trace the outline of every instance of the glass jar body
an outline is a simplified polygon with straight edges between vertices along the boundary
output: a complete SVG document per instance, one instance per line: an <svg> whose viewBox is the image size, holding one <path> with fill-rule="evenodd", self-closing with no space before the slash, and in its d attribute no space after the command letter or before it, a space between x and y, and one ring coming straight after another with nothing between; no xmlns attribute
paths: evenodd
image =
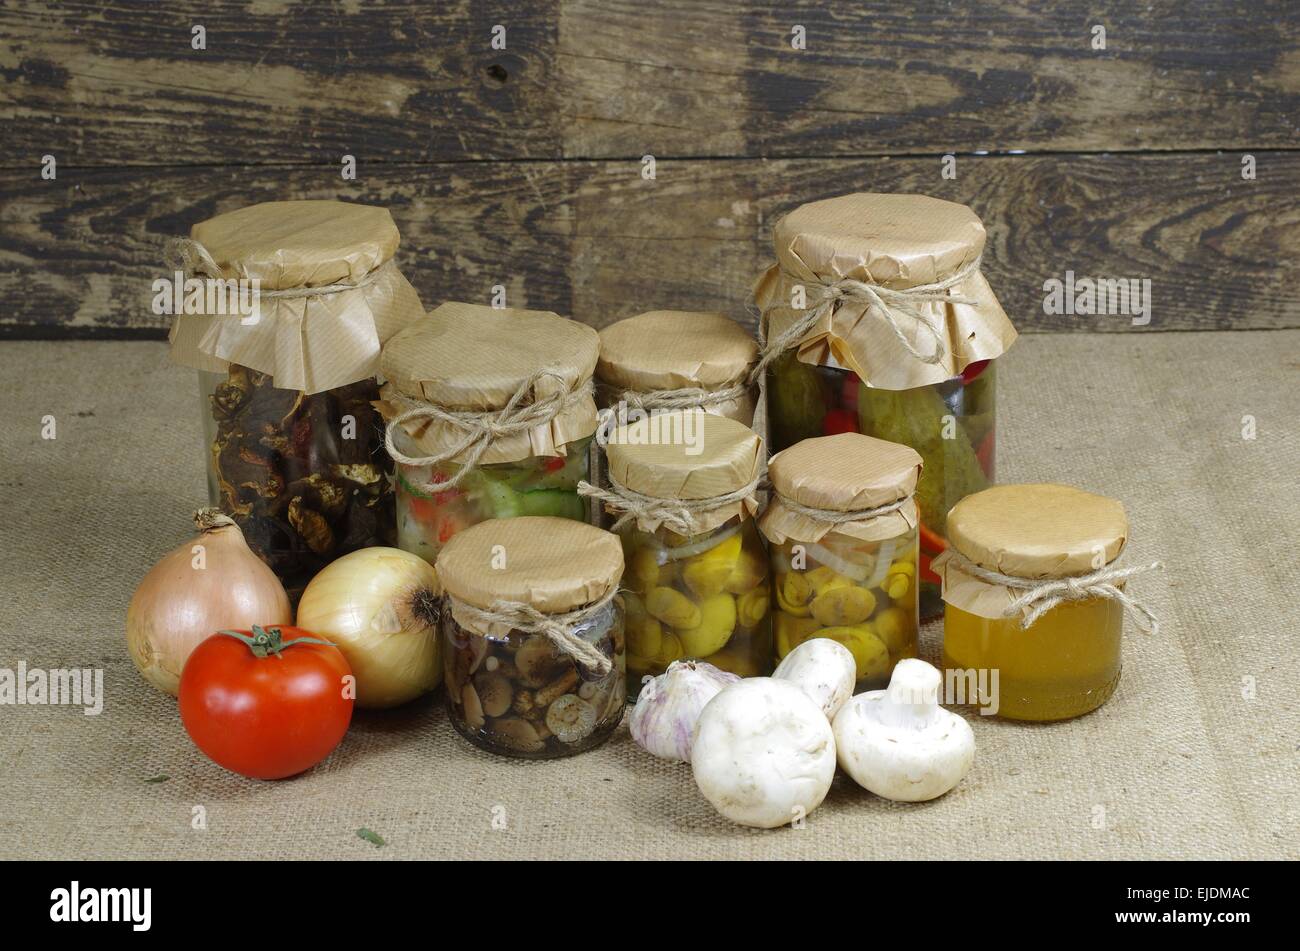
<svg viewBox="0 0 1300 951"><path fill-rule="evenodd" d="M734 519L712 531L684 537L665 529L645 533L631 524L620 531L627 568L624 579L628 617L628 694L633 700L638 695L643 676L662 674L675 659L699 659L744 677L766 675L772 671L772 654L769 570L763 542L753 519Z"/></svg>
<svg viewBox="0 0 1300 951"><path fill-rule="evenodd" d="M624 615L617 598L594 618L573 631L611 659L614 666L606 675L597 677L560 651L547 636L514 630L501 637L486 637L461 627L447 609L442 621L446 703L452 725L473 744L492 753L530 759L550 759L573 755L603 743L620 724L626 701Z"/></svg>
<svg viewBox="0 0 1300 951"><path fill-rule="evenodd" d="M833 532L816 543L788 542L772 549L775 649L778 661L805 640L825 636L841 643L853 653L858 673L856 692L884 688L899 659L917 657L918 611L918 533L914 530L884 541L865 541Z"/></svg>
<svg viewBox="0 0 1300 951"><path fill-rule="evenodd" d="M914 448L925 462L915 494L921 516L921 617L937 617L943 609L938 577L928 565L946 546L946 515L957 501L992 484L995 478L996 432L996 362L983 361L970 365L962 376L932 385L896 391L865 386L851 370L802 364L791 351L774 362L768 373L768 411L774 453L806 438L854 431Z"/></svg>
<svg viewBox="0 0 1300 951"><path fill-rule="evenodd" d="M1123 607L1116 599L1096 598L1059 604L1041 616L1029 629L1021 629L1019 617L991 619L978 616L949 604L945 608L943 659L945 669L982 674L991 688L996 670L996 714L1010 719L1040 721L1067 719L1087 713L1103 704L1113 692L1120 676Z"/></svg>
<svg viewBox="0 0 1300 951"><path fill-rule="evenodd" d="M295 603L314 574L336 558L363 547L394 544L394 494L390 482L390 462L383 446L382 423L372 404L379 392L372 378L311 395L274 387L270 376L232 363L226 372L199 372L208 461L207 470L210 501L237 521L250 547L277 573Z"/></svg>
<svg viewBox="0 0 1300 951"><path fill-rule="evenodd" d="M433 563L440 549L456 532L488 519L525 515L558 516L587 522L589 514L587 502L577 494L577 483L588 478L590 437L569 445L565 456L531 457L514 462L481 465L465 476L455 488L437 491L438 484L448 481L459 467L451 463L434 466L413 466L397 463L397 545ZM399 436L398 448L410 456L420 452Z"/></svg>

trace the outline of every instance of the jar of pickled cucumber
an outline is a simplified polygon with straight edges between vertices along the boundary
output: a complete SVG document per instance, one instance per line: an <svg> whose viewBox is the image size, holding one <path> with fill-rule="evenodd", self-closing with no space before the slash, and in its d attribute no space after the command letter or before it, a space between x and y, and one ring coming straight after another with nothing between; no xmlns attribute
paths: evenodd
<svg viewBox="0 0 1300 951"><path fill-rule="evenodd" d="M760 277L755 289L765 344L759 365L764 368L767 416L773 450L780 451L804 439L853 431L915 448L925 463L915 496L920 512L922 617L938 616L942 609L938 578L929 563L946 545L946 513L956 501L994 482L996 428L994 360L1010 346L1017 334L979 269L986 236L981 219L966 206L918 195L853 194L802 205L777 222L773 231L777 262Z"/></svg>
<svg viewBox="0 0 1300 951"><path fill-rule="evenodd" d="M195 224L189 238L177 241L169 311L176 314L170 334L172 361L198 370L210 501L236 521L251 548L274 570L295 602L310 579L331 560L363 547L392 544L394 500L380 419L373 408L381 344L424 315L419 298L393 261L400 234L385 208L333 201L287 201L253 205Z"/></svg>
<svg viewBox="0 0 1300 951"><path fill-rule="evenodd" d="M676 659L700 659L742 676L764 675L772 670L769 573L766 555L754 521L763 455L762 442L752 430L733 420L696 410L661 412L613 430L606 446L609 487L582 486L582 491L602 501L621 539L628 569L625 586L628 633L628 693L635 699L645 675L659 675Z"/></svg>
<svg viewBox="0 0 1300 951"><path fill-rule="evenodd" d="M913 494L923 465L919 454L909 447L853 433L807 439L775 455L768 465L773 494L759 524L768 543L773 573L775 654L778 660L809 638L827 637L849 648L857 665L857 691L884 688L897 661L917 656L918 608L918 516Z"/></svg>
<svg viewBox="0 0 1300 951"><path fill-rule="evenodd" d="M759 388L749 382L749 373L757 357L757 340L740 325L724 314L705 312L651 311L611 324L600 331L600 356L596 371L598 405L613 410L619 425L629 422L630 412L696 408L753 426Z"/></svg>
<svg viewBox="0 0 1300 951"><path fill-rule="evenodd" d="M578 483L589 476L589 448L597 423L592 381L600 341L594 329L548 312L498 308L453 302L443 304L385 345L381 365L386 381L378 405L387 423L387 446L396 463L398 546L433 562L442 546L460 530L484 520L532 515L588 520L588 505L576 492Z"/></svg>
<svg viewBox="0 0 1300 951"><path fill-rule="evenodd" d="M963 682L988 684L992 697L979 699L993 713L1016 720L1049 721L1079 716L1100 706L1112 695L1120 678L1122 629L1126 610L1145 628L1154 629L1154 617L1125 591L1127 579L1157 566L1122 568L1116 563L1127 542L1128 522L1120 502L1060 484L998 485L961 500L948 515L950 549L933 562L943 581L945 608L943 662Z"/></svg>
<svg viewBox="0 0 1300 951"><path fill-rule="evenodd" d="M447 598L442 624L447 709L453 726L474 745L501 755L538 759L569 756L603 743L620 724L626 700L624 610L618 590L623 571L623 553L617 537L593 526L562 518L528 516L482 522L456 535L440 551L435 566Z"/></svg>

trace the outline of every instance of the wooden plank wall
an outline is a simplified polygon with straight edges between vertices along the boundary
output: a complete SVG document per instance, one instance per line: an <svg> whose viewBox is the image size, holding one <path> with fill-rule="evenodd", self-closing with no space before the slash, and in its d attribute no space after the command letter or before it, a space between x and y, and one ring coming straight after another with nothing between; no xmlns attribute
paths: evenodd
<svg viewBox="0 0 1300 951"><path fill-rule="evenodd" d="M972 204L990 229L985 272L1022 331L1134 329L1126 318L1043 315L1043 281L1066 273L1152 279L1152 330L1300 327L1300 6L1292 2L1011 0L769 4L746 0L536 0L530 3L207 0L202 3L46 3L0 0L0 336L161 336L165 319L149 313L149 283L161 272L161 241L209 215L265 199L336 197L390 206L404 237L399 262L429 306L446 299L486 300L492 284L505 284L511 305L552 309L597 325L650 308L722 309L744 320L750 282L769 259L772 220L799 203L852 190L917 191ZM340 177L344 154L357 156L357 180ZM41 179L43 155L56 156L57 178ZM942 155L956 155L956 179L942 177ZM506 49L491 48L493 26L505 26ZM193 26L205 28L206 50L191 48ZM1106 49L1093 49L1094 25L1106 27ZM806 50L791 48L793 27L804 27ZM1243 155L1254 156L1255 178L1242 178ZM643 177L643 155L655 156L655 178Z"/></svg>

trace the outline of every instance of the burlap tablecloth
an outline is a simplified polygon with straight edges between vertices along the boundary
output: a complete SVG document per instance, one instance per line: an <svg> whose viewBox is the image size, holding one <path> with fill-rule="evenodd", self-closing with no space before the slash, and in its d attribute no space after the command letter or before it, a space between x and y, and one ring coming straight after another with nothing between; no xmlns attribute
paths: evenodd
<svg viewBox="0 0 1300 951"><path fill-rule="evenodd" d="M974 717L978 751L973 771L955 792L931 804L899 805L877 799L841 777L803 830L747 831L719 818L697 793L688 768L657 761L634 746L623 728L607 746L571 760L534 764L496 758L473 749L455 734L434 698L395 712L357 715L345 742L325 763L295 780L273 783L246 781L215 766L194 749L178 721L174 701L144 684L125 653L122 621L132 589L150 564L187 535L188 515L206 495L195 374L169 366L164 345L155 343L9 343L0 345L0 493L0 667L103 667L107 700L97 718L70 707L0 706L0 856L32 858L548 858L980 858L1300 857L1300 648L1297 644L1297 377L1300 331L1239 333L1145 333L1023 336L1001 365L999 466L1004 481L1065 481L1121 498L1132 519L1131 563L1163 558L1169 569L1134 583L1165 624L1155 638L1129 630L1119 691L1099 712L1065 724L1032 727ZM40 438L45 414L57 418L57 439ZM380 849L355 835L364 826L388 841ZM933 660L940 631L925 631L924 653ZM1256 420L1257 438L1242 438L1246 415ZM200 805L207 829L192 827Z"/></svg>

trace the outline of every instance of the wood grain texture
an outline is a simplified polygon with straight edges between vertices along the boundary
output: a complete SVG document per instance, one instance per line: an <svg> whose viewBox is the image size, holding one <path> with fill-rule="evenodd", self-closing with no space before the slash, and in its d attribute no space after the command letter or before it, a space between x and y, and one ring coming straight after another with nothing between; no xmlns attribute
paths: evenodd
<svg viewBox="0 0 1300 951"><path fill-rule="evenodd" d="M1024 332L1067 330L1136 331L1123 317L1046 317L1042 313L1043 280L1065 274L1153 279L1153 330L1300 327L1300 154L1260 153L1257 181L1241 181L1238 155L1224 154L1020 156L961 159L956 181L942 180L938 159L662 161L654 181L644 180L638 162L513 162L381 167L342 187L334 170L317 168L183 168L152 170L146 183L137 170L68 170L54 183L37 182L29 171L0 171L0 300L0 334L15 336L161 333L167 319L149 312L150 282L162 274L161 242L203 218L253 202L287 197L340 198L387 205L403 231L399 262L429 307L447 298L486 302L493 284L504 284L510 305L550 309L598 326L650 308L721 309L743 320L751 281L771 259L770 230L774 218L800 203L853 190L921 192L968 203L983 216L990 234L984 269L1008 312Z"/></svg>
<svg viewBox="0 0 1300 951"><path fill-rule="evenodd" d="M470 0L314 3L303 0L212 0L194 8L165 4L0 0L0 116L5 120L5 165L30 165L49 152L70 166L336 163L348 152L363 164L543 158L809 157L1017 150L1074 151L1292 147L1300 114L1300 6L1288 0L1243 3L1226 0L989 0L975 5L928 0L889 4L808 4L803 9L751 0L536 0L527 4ZM207 30L207 50L191 50L189 29L197 22ZM507 49L490 48L494 24L507 27ZM1105 25L1107 49L1093 50L1091 27ZM807 49L791 49L793 26L806 29Z"/></svg>

